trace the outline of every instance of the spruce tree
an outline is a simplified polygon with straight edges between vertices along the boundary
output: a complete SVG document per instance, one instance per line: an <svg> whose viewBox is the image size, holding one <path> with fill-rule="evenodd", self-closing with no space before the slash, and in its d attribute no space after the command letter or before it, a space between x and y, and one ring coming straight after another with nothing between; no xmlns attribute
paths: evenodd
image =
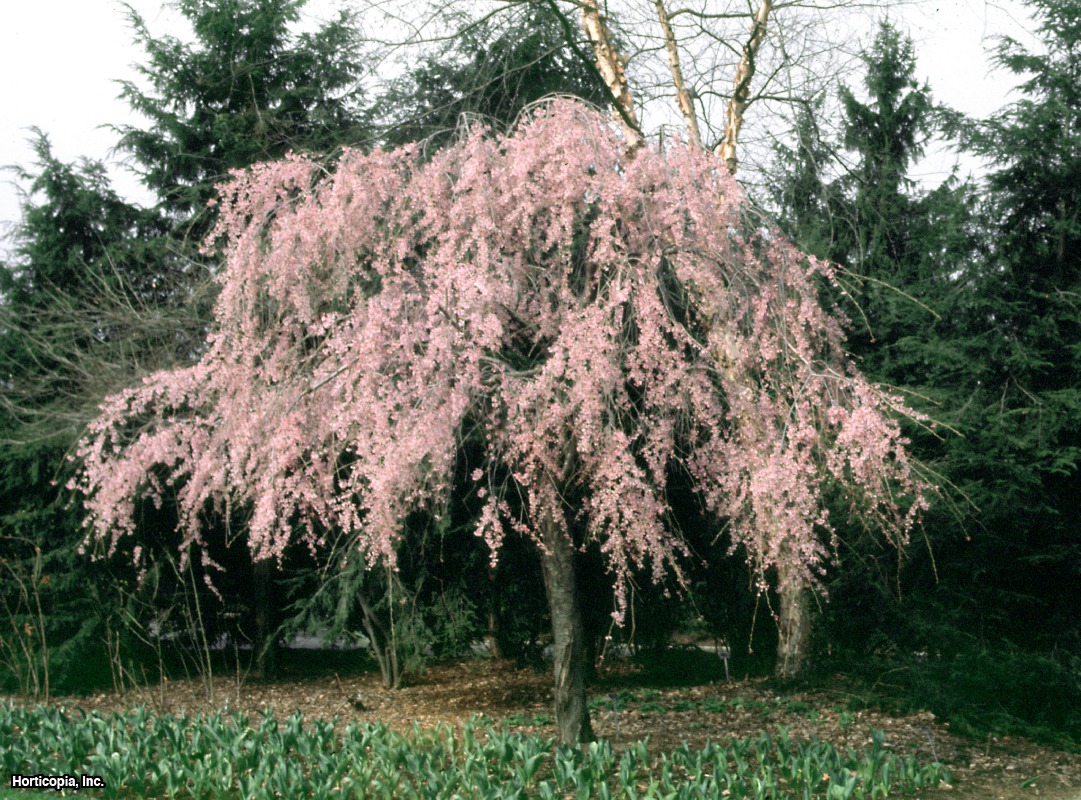
<svg viewBox="0 0 1081 800"><path fill-rule="evenodd" d="M0 267L0 446L0 611L4 632L0 637L0 685L45 698L51 689L84 679L94 665L104 668L99 611L91 598L104 576L101 570L92 571L74 550L81 535L80 521L62 488L68 473L66 453L103 395L132 376L127 361L137 352L148 370L167 366L172 360L146 362L147 355L176 347L181 326L146 324L138 311L162 296L166 285L156 277L147 282L145 242L165 233L159 216L127 204L111 189L102 163L86 160L70 165L55 158L46 135L35 130L36 165L14 170L23 187L22 220L13 235L14 258Z"/></svg>
<svg viewBox="0 0 1081 800"><path fill-rule="evenodd" d="M933 418L953 425L964 394L963 334L958 330L957 305L962 305L978 245L972 188L951 178L932 191L920 191L907 173L939 126L940 114L927 87L914 81L915 54L912 42L890 23L883 23L864 58L863 98L845 85L838 91L843 118L840 137L832 140L819 127L824 99L804 109L797 120L795 147L778 147L778 164L783 172L772 195L783 226L802 248L839 266L842 291L825 287L850 318L846 346L870 378L904 393L909 402ZM841 562L861 567L836 571L824 634L830 647L865 646L876 629L895 636L902 626L898 551L882 544L873 532L851 525L841 529ZM941 435L921 425L907 426L919 459L940 471L947 455ZM936 550L938 537L954 535L947 503L939 503L929 511L931 550ZM911 573L922 576L927 552L913 547Z"/></svg>
<svg viewBox="0 0 1081 800"><path fill-rule="evenodd" d="M869 54L868 104L843 91L846 143L857 157L851 172L833 181L810 168L823 160L807 148L783 153L792 174L778 194L784 220L796 238L849 269L859 302L848 343L872 378L899 387L914 405L944 424L935 432L910 429L915 453L942 475L943 497L927 514L926 549L913 548L903 570L895 555L853 537L849 556L869 565L874 581L843 572L831 586L829 643L855 645L863 663L884 640L896 652L951 650L955 661L925 665L923 689L940 710L961 709L971 718L996 684L995 706L1001 711L1064 730L1068 724L1068 666L1040 660L1039 692L1026 685L1036 654L1077 650L1079 530L1081 397L1078 356L1081 229L1076 211L1080 200L1081 2L1034 1L1045 52L1034 54L1007 38L998 51L998 64L1022 77L1022 98L985 122L973 122L936 107L911 80L911 51L892 36ZM906 173L924 137L937 129L995 165L979 189L952 179L929 192L916 190ZM932 681L955 678L964 663L965 691L954 685L936 698ZM993 647L996 660L1026 650L1009 668L987 669L986 647ZM1002 689L1003 673L1026 689ZM822 151L830 145L810 137Z"/></svg>
<svg viewBox="0 0 1081 800"><path fill-rule="evenodd" d="M128 9L136 39L146 47L147 61L139 68L150 89L126 82L122 94L149 124L120 127L120 150L127 152L161 202L153 210L135 208L116 195L101 164L88 161L65 165L54 157L43 134L36 141L38 164L16 172L26 191L13 259L0 270L0 355L4 380L0 430L6 446L0 461L0 501L9 538L0 543L7 565L31 565L39 547L47 562L83 565L75 553L84 533L62 490L69 448L103 396L148 372L197 358L209 323L212 266L197 250L214 217L206 202L215 194L214 183L258 160L278 158L290 150L325 152L359 139L363 126L356 81L362 66L358 35L347 14L305 35L293 33L304 3L293 0L182 1L178 6L196 34L192 45L171 37L154 38L139 15ZM71 569L62 603L85 603L85 587L93 583L87 570ZM57 598L60 584L54 569L49 581ZM90 625L83 634L97 640L102 632ZM6 594L6 608L16 608L17 595ZM53 643L70 639L69 631L54 637ZM4 585L16 586L14 572Z"/></svg>
<svg viewBox="0 0 1081 800"><path fill-rule="evenodd" d="M215 193L215 185L229 176L230 171L284 156L289 151L326 153L343 144L359 144L366 138L359 82L364 67L361 36L347 12L309 33L294 32L306 0L179 0L178 9L194 28L194 42L189 43L172 36L154 37L140 15L129 7L129 18L136 40L146 48L147 61L137 69L150 85L146 91L133 81L124 82L122 95L134 110L149 120L149 125L118 126L120 151L130 154L147 187L157 193L161 206L196 242L207 232L212 217L205 209Z"/></svg>
<svg viewBox="0 0 1081 800"><path fill-rule="evenodd" d="M1075 622L1081 612L1076 586L1081 562L1081 476L1078 469L1081 458L1081 308L1077 303L1081 286L1081 24L1081 2L1031 0L1043 51L1034 54L1009 37L1001 41L996 62L1020 78L1020 99L981 124L961 126L970 147L995 165L986 181L992 246L985 264L976 276L965 321L971 331L969 401L963 421L966 442L955 447L950 456L981 510L974 546L981 614L997 630L1022 646L1079 646Z"/></svg>

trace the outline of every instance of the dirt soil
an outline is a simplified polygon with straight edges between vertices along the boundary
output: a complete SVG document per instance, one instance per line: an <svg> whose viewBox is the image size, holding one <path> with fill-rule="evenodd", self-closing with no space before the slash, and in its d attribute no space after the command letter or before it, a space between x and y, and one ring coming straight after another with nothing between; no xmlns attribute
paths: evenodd
<svg viewBox="0 0 1081 800"><path fill-rule="evenodd" d="M629 663L603 668L588 695L595 699L592 723L596 736L610 739L616 748L648 737L652 754L670 750L685 742L695 749L707 741L749 736L784 725L793 738L828 740L840 748L869 746L871 728L884 730L887 748L929 762L937 758L951 769L953 783L921 797L981 800L1028 798L1081 800L1081 755L1055 751L1015 737L975 741L954 735L929 712L897 717L875 710L847 711L844 693L774 693L764 679L720 680L702 685L662 686ZM354 720L384 722L397 729L445 722L457 727L479 713L522 732L555 737L551 716L551 675L504 661L481 659L435 665L400 690L383 689L378 673L334 671L334 666L274 682L239 680L237 676L214 678L212 701L206 680L177 680L126 692L57 699L53 703L109 713L142 704L159 713L189 713L238 708L252 716L271 706L280 719L300 710L308 718L338 716L341 724ZM611 695L625 691L618 712L613 709Z"/></svg>

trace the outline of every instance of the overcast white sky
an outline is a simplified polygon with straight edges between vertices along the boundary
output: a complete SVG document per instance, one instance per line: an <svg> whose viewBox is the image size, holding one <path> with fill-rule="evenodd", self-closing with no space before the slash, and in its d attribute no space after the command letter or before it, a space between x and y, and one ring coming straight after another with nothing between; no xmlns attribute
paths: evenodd
<svg viewBox="0 0 1081 800"><path fill-rule="evenodd" d="M5 0L0 18L0 163L30 165L34 156L27 142L31 126L38 126L50 136L56 156L68 162L83 156L107 161L117 136L105 126L133 121L125 105L117 99L119 88L115 80L136 78L133 65L142 61L143 53L133 44L122 5L114 0ZM1027 19L1020 0L924 0L917 9L893 14L894 19L917 40L920 79L929 81L937 99L972 115L983 116L1005 105L1015 78L991 72L986 53L994 35L1005 33L1030 43ZM156 34L167 32L183 35L182 18L162 0L130 0ZM9 173L0 177L0 230L19 218L18 196ZM115 185L122 194L136 201L146 199L139 191L137 182L121 168L114 172ZM919 168L922 174L950 169L951 158L933 158ZM313 4L319 11L334 6L334 0L320 0Z"/></svg>

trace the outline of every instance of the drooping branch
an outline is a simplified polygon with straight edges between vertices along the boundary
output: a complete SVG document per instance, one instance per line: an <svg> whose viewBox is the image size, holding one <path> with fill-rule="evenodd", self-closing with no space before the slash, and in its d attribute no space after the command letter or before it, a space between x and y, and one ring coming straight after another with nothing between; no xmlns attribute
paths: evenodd
<svg viewBox="0 0 1081 800"><path fill-rule="evenodd" d="M719 154L724 161L730 173L735 174L738 164L736 153L739 133L743 123L745 111L750 99L750 84L756 70L756 57L767 32L767 24L772 8L772 0L762 0L751 28L751 34L743 49L742 56L735 75L733 93L727 109L725 131L725 137L721 145Z"/></svg>
<svg viewBox="0 0 1081 800"><path fill-rule="evenodd" d="M677 44L663 0L655 0L655 4L666 46L678 105L687 125L689 135L693 144L698 147L702 146L698 124L692 98L686 84L683 76Z"/></svg>
<svg viewBox="0 0 1081 800"><path fill-rule="evenodd" d="M795 554L791 551L798 546L789 538L784 511L762 503L756 510L756 531L763 539L774 543L781 555L776 561L776 586L779 596L779 606L775 616L778 626L778 661L776 667L776 676L786 680L795 677L802 667L810 633L807 621L809 593L814 583L805 572L791 568ZM746 452L769 452L772 446L768 422L756 414L758 399L753 391L756 381L741 353L738 321L731 316L725 302L719 302L719 296L703 294L696 297L705 318L709 319L711 354L726 386L739 388L730 392L732 436Z"/></svg>

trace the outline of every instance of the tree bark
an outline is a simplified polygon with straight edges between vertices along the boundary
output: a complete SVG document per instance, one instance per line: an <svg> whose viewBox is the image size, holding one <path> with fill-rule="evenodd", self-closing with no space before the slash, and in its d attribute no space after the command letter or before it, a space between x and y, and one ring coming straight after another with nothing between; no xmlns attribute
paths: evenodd
<svg viewBox="0 0 1081 800"><path fill-rule="evenodd" d="M783 573L779 579L778 593L780 605L778 623L779 633L775 677L782 680L790 680L799 676L806 665L813 625L810 615L810 590L798 579L787 579Z"/></svg>
<svg viewBox="0 0 1081 800"><path fill-rule="evenodd" d="M272 679L277 677L278 659L278 647L274 636L275 630L275 605L273 587L273 573L275 566L269 558L255 560L253 567L255 606L255 634L256 672L262 679Z"/></svg>
<svg viewBox="0 0 1081 800"><path fill-rule="evenodd" d="M751 34L744 48L734 79L733 95L728 105L725 130L725 138L720 147L720 154L731 174L735 174L738 164L736 152L739 134L744 118L744 113L750 99L750 83L756 71L756 58L767 31L767 22L772 9L772 0L762 0L751 28Z"/></svg>
<svg viewBox="0 0 1081 800"><path fill-rule="evenodd" d="M398 666L397 655L393 636L389 634L376 613L364 597L363 592L358 592L357 598L362 610L363 615L362 619L366 634L369 640L369 647L379 666L384 688L400 689L402 676Z"/></svg>
<svg viewBox="0 0 1081 800"><path fill-rule="evenodd" d="M554 638L554 700L556 721L560 742L570 745L592 741L594 737L590 722L585 690L586 653L582 615L578 600L575 571L575 550L563 524L550 513L546 513L540 523L543 548L541 558Z"/></svg>
<svg viewBox="0 0 1081 800"><path fill-rule="evenodd" d="M702 144L696 115L691 94L687 87L683 76L678 47L663 0L655 0L656 9L664 38L669 59L669 64L676 92L677 103L687 125L689 135L694 146L701 148Z"/></svg>
<svg viewBox="0 0 1081 800"><path fill-rule="evenodd" d="M608 88L623 123L628 146L635 149L641 142L641 128L634 108L633 99L624 72L624 61L612 45L611 38L600 11L597 0L584 0L582 7L583 27L587 37L593 48L597 67Z"/></svg>
<svg viewBox="0 0 1081 800"><path fill-rule="evenodd" d="M502 632L497 597L496 576L494 568L490 567L488 571L488 588L489 592L488 601L487 626L487 640L490 652L493 658L500 659L504 657L501 641Z"/></svg>

